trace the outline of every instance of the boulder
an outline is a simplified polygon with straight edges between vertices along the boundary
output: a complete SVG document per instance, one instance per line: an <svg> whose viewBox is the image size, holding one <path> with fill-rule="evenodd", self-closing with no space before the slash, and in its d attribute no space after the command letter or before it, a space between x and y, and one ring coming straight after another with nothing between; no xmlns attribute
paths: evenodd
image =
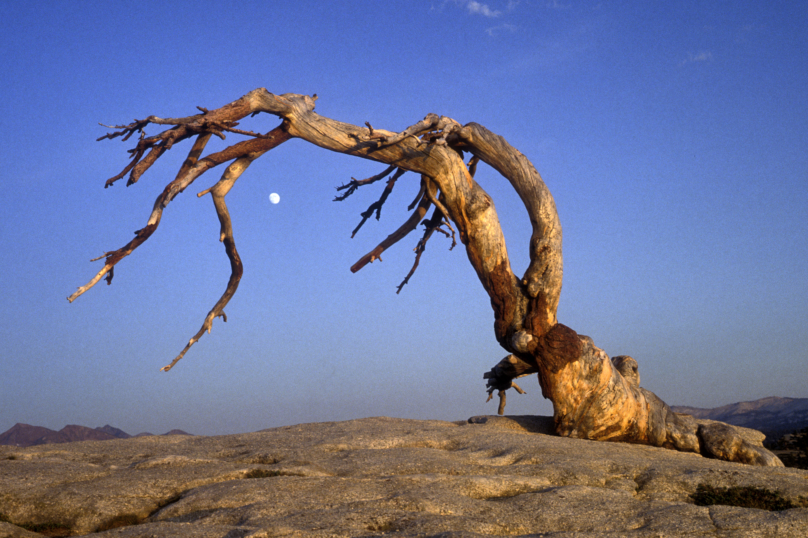
<svg viewBox="0 0 808 538"><path fill-rule="evenodd" d="M699 485L764 487L798 504L808 497L808 471L790 468L749 466L651 446L555 437L552 417L486 416L458 422L405 420L384 417L280 427L248 434L209 437L193 436L159 436L26 447L0 446L0 521L0 537L33 537L33 525L58 524L68 533L110 537L255 537L412 536L479 537L483 536L622 537L653 537L808 536L808 507L773 512L727 506L696 506L689 498Z"/></svg>

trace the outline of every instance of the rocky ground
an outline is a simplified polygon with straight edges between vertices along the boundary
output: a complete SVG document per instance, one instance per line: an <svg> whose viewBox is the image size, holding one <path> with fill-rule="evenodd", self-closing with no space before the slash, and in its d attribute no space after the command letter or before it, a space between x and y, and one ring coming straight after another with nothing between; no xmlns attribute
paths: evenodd
<svg viewBox="0 0 808 538"><path fill-rule="evenodd" d="M703 458L698 455L651 447L560 438L549 434L552 420L545 417L481 417L474 423L373 418L334 423L305 424L246 434L215 437L162 436L27 447L0 446L0 521L0 537L42 537L33 530L61 536L90 534L101 537L198 537L202 538L375 536L474 537L486 536L611 537L808 537L808 507L773 512L728 506L697 507L689 498L699 485L766 487L797 503L808 498L808 471L778 467L757 467Z"/></svg>

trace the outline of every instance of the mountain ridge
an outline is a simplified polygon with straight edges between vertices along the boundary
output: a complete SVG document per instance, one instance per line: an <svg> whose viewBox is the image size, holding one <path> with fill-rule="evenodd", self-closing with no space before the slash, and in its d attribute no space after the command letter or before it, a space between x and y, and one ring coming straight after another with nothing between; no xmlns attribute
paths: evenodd
<svg viewBox="0 0 808 538"><path fill-rule="evenodd" d="M787 433L808 427L808 398L792 398L773 396L751 401L744 401L709 409L685 406L671 406L675 412L692 415L696 418L715 420L738 426L754 429L765 433L768 440L774 440Z"/></svg>
<svg viewBox="0 0 808 538"><path fill-rule="evenodd" d="M808 427L808 398L796 398L771 396L755 400L738 402L714 408L703 408L688 406L671 406L675 412L687 414L700 418L715 420L738 426L754 429L765 433L768 440L774 440L787 433ZM0 445L8 445L21 447L92 440L102 440L123 439L154 435L147 432L131 435L120 429L110 425L94 428L77 425L67 425L59 431L40 426L18 423L0 435ZM163 435L193 435L181 430L173 429Z"/></svg>
<svg viewBox="0 0 808 538"><path fill-rule="evenodd" d="M93 440L99 441L103 440L124 439L141 436L154 435L149 433L141 433L134 436L110 425L94 428L78 425L67 425L59 431L53 430L49 428L21 423L17 423L8 430L0 435L0 445L6 445L22 447ZM174 429L162 435L192 435L180 430Z"/></svg>

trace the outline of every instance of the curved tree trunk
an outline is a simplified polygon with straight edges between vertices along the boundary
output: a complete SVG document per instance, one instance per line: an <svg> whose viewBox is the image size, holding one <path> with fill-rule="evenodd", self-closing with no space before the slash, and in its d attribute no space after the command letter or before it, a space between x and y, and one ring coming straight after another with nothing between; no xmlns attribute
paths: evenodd
<svg viewBox="0 0 808 538"><path fill-rule="evenodd" d="M472 122L463 126L451 119L432 114L400 133L350 125L315 114L315 97L294 94L274 95L261 88L224 107L185 118L162 119L150 116L102 138L129 137L150 123L173 126L156 136L142 138L132 152L135 158L123 172L106 182L108 186L130 171L130 185L165 151L180 140L197 135L197 140L179 174L158 199L146 227L124 248L105 254L106 264L93 280L68 299L72 301L105 276L110 283L114 266L153 233L167 204L206 170L224 162L233 161L218 184L201 194L211 192L222 226L222 237L233 271L227 290L208 315L200 331L166 370L171 368L220 315L236 289L242 271L223 197L251 161L289 138L296 137L326 149L391 165L383 174L347 185L346 197L361 185L381 179L397 168L381 199L363 214L364 219L380 208L399 176L407 170L420 175L421 189L412 217L353 267L354 272L378 258L384 250L415 229L434 205L420 249L435 229L453 222L480 281L489 296L495 317L494 332L499 343L510 354L486 374L490 394L498 390L504 408L506 391L519 376L537 372L543 395L553 402L557 434L564 436L639 443L701 453L713 457L764 465L783 465L760 445L760 440L738 428L697 422L691 417L677 415L653 394L639 387L638 363L629 357L610 358L589 339L558 323L556 317L562 281L562 233L553 197L530 161L503 138ZM510 182L527 208L532 228L529 267L520 279L513 273L493 200L473 178L478 160L488 164ZM263 112L279 116L283 124L264 136L234 128L242 117ZM210 133L222 136L223 130L256 137L199 160ZM467 165L462 158L465 151L473 156Z"/></svg>

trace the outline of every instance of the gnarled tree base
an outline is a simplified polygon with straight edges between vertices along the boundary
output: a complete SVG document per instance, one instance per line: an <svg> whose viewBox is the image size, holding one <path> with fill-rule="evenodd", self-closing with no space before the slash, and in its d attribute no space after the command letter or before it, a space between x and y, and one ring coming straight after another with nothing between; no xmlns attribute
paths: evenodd
<svg viewBox="0 0 808 538"><path fill-rule="evenodd" d="M578 356L556 369L542 367L511 354L483 376L488 380L489 394L498 389L501 400L499 412L503 415L505 391L513 386L513 379L538 371L543 394L553 401L555 430L558 435L586 439L636 443L698 453L706 457L761 466L783 466L783 462L761 444L766 436L758 431L709 420L698 420L689 415L676 413L653 393L640 387L639 369L636 360L628 356L617 356L610 359L589 337L576 334L565 326L552 332L562 336L552 339L555 346L545 344L544 349L576 348L575 341L579 344Z"/></svg>

